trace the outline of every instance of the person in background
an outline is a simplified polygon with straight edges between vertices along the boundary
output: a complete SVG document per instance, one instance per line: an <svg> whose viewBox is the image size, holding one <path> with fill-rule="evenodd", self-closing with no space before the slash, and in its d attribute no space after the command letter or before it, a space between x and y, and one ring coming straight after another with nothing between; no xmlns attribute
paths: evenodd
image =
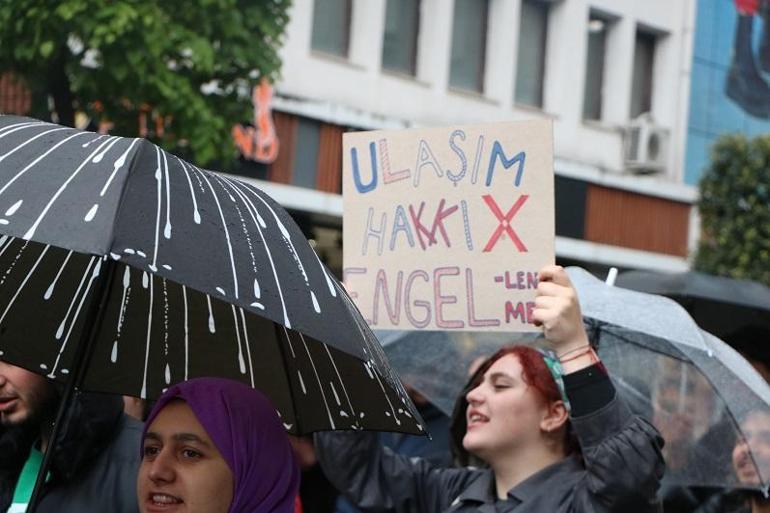
<svg viewBox="0 0 770 513"><path fill-rule="evenodd" d="M480 367L465 398L465 432L462 442L464 449L485 461L489 468L440 468L422 459L402 457L379 445L376 435L368 433L317 433L315 438L317 455L329 480L363 511L410 513L471 512L561 513L581 511L604 512L658 512L656 492L665 467L661 453L662 439L650 423L633 415L619 397L584 330L577 296L566 272L561 267L549 266L540 270L533 319L542 326L552 353L521 346L501 349Z"/></svg>
<svg viewBox="0 0 770 513"><path fill-rule="evenodd" d="M297 502L300 472L287 435L274 407L261 393L246 385L230 380L214 378L199 378L171 386L158 400L147 418L141 449L142 460L136 480L136 491L140 513L168 512L203 513L294 513Z"/></svg>
<svg viewBox="0 0 770 513"><path fill-rule="evenodd" d="M139 464L139 458L136 449L141 433L141 424L123 414L123 403L121 397L102 394L77 393L67 413L57 441L50 440L51 428L60 402L60 386L42 376L5 362L0 362L0 512L17 513L26 511L45 451L53 450L49 476L43 488L37 511L41 513L78 513L90 511L108 511L114 513L136 513L137 505L133 484Z"/></svg>

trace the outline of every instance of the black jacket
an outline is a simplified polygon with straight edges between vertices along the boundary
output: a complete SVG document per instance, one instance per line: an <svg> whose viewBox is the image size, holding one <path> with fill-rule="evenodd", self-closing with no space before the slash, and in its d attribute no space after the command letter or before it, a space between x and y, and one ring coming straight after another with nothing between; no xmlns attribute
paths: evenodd
<svg viewBox="0 0 770 513"><path fill-rule="evenodd" d="M140 451L141 423L123 414L123 403L121 397L87 393L77 395L63 425L63 435L55 446L49 480L44 487L42 500L38 508L38 513L76 513L89 512L136 513L138 509L136 498L136 478L140 461ZM18 477L38 433L29 433L17 428L0 428L0 511L5 511L10 506Z"/></svg>
<svg viewBox="0 0 770 513"><path fill-rule="evenodd" d="M615 396L598 410L570 419L582 450L582 457L572 456L543 469L510 490L506 501L497 501L494 490L494 477L490 469L458 468L437 468L418 458L406 458L378 445L376 435L369 433L324 433L316 435L316 448L322 467L332 483L364 511L372 513L504 513L641 512L657 512L660 508L654 497L665 466L661 454L662 440L654 427L641 418L632 416L626 405Z"/></svg>

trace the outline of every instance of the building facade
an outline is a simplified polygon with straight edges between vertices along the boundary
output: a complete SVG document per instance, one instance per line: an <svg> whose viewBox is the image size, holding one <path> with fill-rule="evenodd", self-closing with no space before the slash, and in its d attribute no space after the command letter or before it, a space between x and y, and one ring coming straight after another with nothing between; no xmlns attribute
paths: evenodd
<svg viewBox="0 0 770 513"><path fill-rule="evenodd" d="M691 77L690 112L688 122L685 183L696 185L709 159L709 148L720 134L742 133L750 137L770 132L770 4L765 2L698 0Z"/></svg>
<svg viewBox="0 0 770 513"><path fill-rule="evenodd" d="M695 0L555 0L295 0L282 52L282 79L276 84L273 105L276 132L282 144L277 160L270 165L244 166L240 173L252 177L296 214L333 270L341 269L341 136L347 130L436 126L523 119L551 119L554 124L555 151L557 260L566 264L577 263L600 273L608 267L683 270L696 237L693 220L694 187L684 181Z"/></svg>
<svg viewBox="0 0 770 513"><path fill-rule="evenodd" d="M717 0L370 0L294 0L281 54L284 67L271 99L273 129L279 143L276 157L269 165L242 158L237 174L258 184L291 211L328 265L338 274L341 270L341 228L343 204L341 194L342 134L349 130L438 126L524 119L552 119L555 143L557 260L565 264L579 264L600 274L610 267L686 270L688 253L698 237L693 206L696 196L689 165L692 160L699 106L689 108L691 66L701 70L699 52L693 65L693 38L696 4L716 4ZM0 111L22 113L29 109L29 95L9 76L0 79ZM703 84L692 81L693 103ZM699 29L699 42L709 35Z"/></svg>

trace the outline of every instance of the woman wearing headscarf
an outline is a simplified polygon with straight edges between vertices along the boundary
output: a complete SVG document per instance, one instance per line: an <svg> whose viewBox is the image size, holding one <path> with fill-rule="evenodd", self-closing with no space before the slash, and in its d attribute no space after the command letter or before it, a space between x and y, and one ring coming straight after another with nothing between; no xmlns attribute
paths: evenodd
<svg viewBox="0 0 770 513"><path fill-rule="evenodd" d="M293 513L299 484L299 469L287 436L274 407L262 394L248 386L229 380L214 378L199 378L172 386L160 397L145 423L141 463L137 481L138 501L141 513Z"/></svg>
<svg viewBox="0 0 770 513"><path fill-rule="evenodd" d="M367 434L324 433L316 436L318 457L331 482L363 511L382 513L497 513L658 512L655 494L665 467L661 453L662 440L653 426L640 417L635 417L617 395L585 332L576 293L564 269L552 265L541 269L532 318L543 330L551 351L538 351L529 347L506 348L495 354L476 371L461 402L462 446L488 466L484 468L438 468L419 458L404 458L378 446L375 438Z"/></svg>

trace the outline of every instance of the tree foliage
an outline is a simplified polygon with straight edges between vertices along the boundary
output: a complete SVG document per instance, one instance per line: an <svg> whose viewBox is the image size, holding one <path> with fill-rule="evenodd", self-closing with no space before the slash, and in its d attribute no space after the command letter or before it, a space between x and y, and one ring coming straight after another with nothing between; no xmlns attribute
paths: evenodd
<svg viewBox="0 0 770 513"><path fill-rule="evenodd" d="M750 140L742 135L726 135L717 140L712 149L711 162L700 183L700 197L698 205L702 224L702 232L694 267L698 270L718 275L736 278L751 279L770 285L770 136L759 136Z"/></svg>
<svg viewBox="0 0 770 513"><path fill-rule="evenodd" d="M115 123L111 133L134 136L139 132L139 116L142 111L149 112L145 117L163 119L164 129L149 135L166 147L187 143L201 164L216 159L231 161L233 150L230 131L232 125L250 118L250 89L260 78L276 79L280 66L278 51L288 18L288 0L0 0L0 70L10 70L22 77L38 97L53 98L59 123L74 125L75 110L85 111L94 119Z"/></svg>

